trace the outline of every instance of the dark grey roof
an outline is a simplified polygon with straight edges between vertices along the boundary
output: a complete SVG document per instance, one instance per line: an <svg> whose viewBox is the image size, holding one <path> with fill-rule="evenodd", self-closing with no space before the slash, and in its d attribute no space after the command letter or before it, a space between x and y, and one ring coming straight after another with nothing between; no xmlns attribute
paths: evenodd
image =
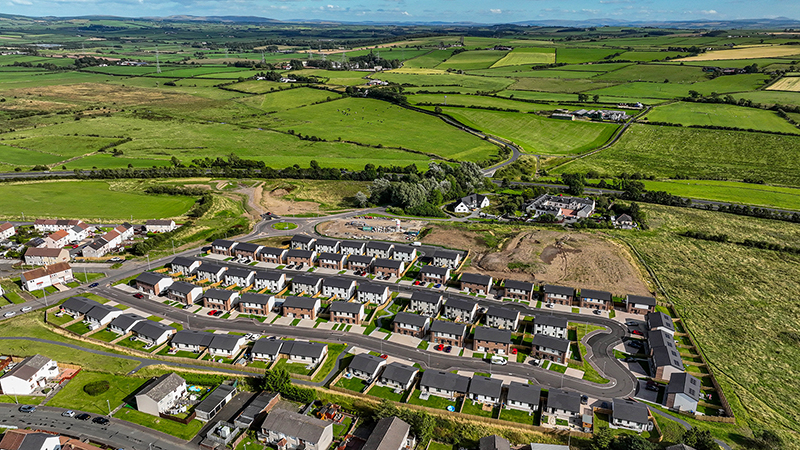
<svg viewBox="0 0 800 450"><path fill-rule="evenodd" d="M371 374L375 372L385 361L385 360L377 356L372 355L368 353L360 353L362 354L355 355L348 366L352 370L356 370Z"/></svg>
<svg viewBox="0 0 800 450"><path fill-rule="evenodd" d="M299 275L292 278L292 283L295 284L307 285L316 286L322 281L322 277L310 275Z"/></svg>
<svg viewBox="0 0 800 450"><path fill-rule="evenodd" d="M308 250L297 249L287 250L286 258L296 258L309 259L314 255L314 251Z"/></svg>
<svg viewBox="0 0 800 450"><path fill-rule="evenodd" d="M167 374L162 375L145 386L145 388L138 392L136 396L145 396L157 402L161 401L165 397L176 390L180 386L185 385L185 380L175 373L172 372Z"/></svg>
<svg viewBox="0 0 800 450"><path fill-rule="evenodd" d="M327 261L333 261L340 262L344 260L347 256L348 255L337 253L323 252L318 255L318 259L320 260Z"/></svg>
<svg viewBox="0 0 800 450"><path fill-rule="evenodd" d="M279 394L272 392L260 392L256 398L252 400L236 418L234 423L238 426L245 428L249 428L255 420L269 405Z"/></svg>
<svg viewBox="0 0 800 450"><path fill-rule="evenodd" d="M345 278L337 277L329 277L324 279L323 280L323 286L338 288L348 289L356 284L355 280Z"/></svg>
<svg viewBox="0 0 800 450"><path fill-rule="evenodd" d="M548 393L547 406L549 408L554 408L567 411L569 412L580 413L581 409L581 399L580 394L557 389L550 389Z"/></svg>
<svg viewBox="0 0 800 450"><path fill-rule="evenodd" d="M170 265L174 268L176 265L180 266L184 266L188 267L192 265L196 262L199 260L197 260L192 258L182 257L176 257L171 261Z"/></svg>
<svg viewBox="0 0 800 450"><path fill-rule="evenodd" d="M274 408L267 416L261 426L262 430L272 431L318 445L327 427L332 427L332 423L323 421L313 417L281 409Z"/></svg>
<svg viewBox="0 0 800 450"><path fill-rule="evenodd" d="M284 308L289 307L302 309L306 309L310 310L315 308L316 304L319 300L315 298L309 297L305 297L289 296L284 300L283 305Z"/></svg>
<svg viewBox="0 0 800 450"><path fill-rule="evenodd" d="M470 379L466 377L448 372L429 369L423 372L420 383L421 386L427 386L449 391L453 391L461 393L466 393L468 388Z"/></svg>
<svg viewBox="0 0 800 450"><path fill-rule="evenodd" d="M156 284L163 279L171 277L151 272L143 272L137 276L136 281L151 285L155 285Z"/></svg>
<svg viewBox="0 0 800 450"><path fill-rule="evenodd" d="M508 387L507 399L510 401L515 401L523 403L529 403L535 405L539 405L541 394L541 388L537 386L512 381Z"/></svg>
<svg viewBox="0 0 800 450"><path fill-rule="evenodd" d="M657 330L648 332L647 344L651 348L658 348L663 347L671 349L676 351L676 348L673 335L670 334L661 330Z"/></svg>
<svg viewBox="0 0 800 450"><path fill-rule="evenodd" d="M394 245L394 244L383 242L371 241L366 244L366 248L369 249L374 249L382 251L387 251L391 249Z"/></svg>
<svg viewBox="0 0 800 450"><path fill-rule="evenodd" d="M444 276L448 274L449 268L431 265L426 265L421 268L420 273L423 274L430 274L435 275L440 277Z"/></svg>
<svg viewBox="0 0 800 450"><path fill-rule="evenodd" d="M339 242L340 241L329 239L317 239L315 245L318 246L335 247Z"/></svg>
<svg viewBox="0 0 800 450"><path fill-rule="evenodd" d="M314 238L306 235L294 235L291 240L292 242L309 243L317 239Z"/></svg>
<svg viewBox="0 0 800 450"><path fill-rule="evenodd" d="M121 329L126 330L136 323L145 319L138 315L131 313L125 313L115 318L109 323L109 327L117 327Z"/></svg>
<svg viewBox="0 0 800 450"><path fill-rule="evenodd" d="M314 357L321 358L328 345L314 342L298 341L284 341L280 351L281 354L294 355L308 357Z"/></svg>
<svg viewBox="0 0 800 450"><path fill-rule="evenodd" d="M402 385L406 385L415 375L418 371L418 369L412 366L406 365L396 362L392 362L385 367L381 375L381 378L385 378L389 380L394 381Z"/></svg>
<svg viewBox="0 0 800 450"><path fill-rule="evenodd" d="M365 242L353 241L341 241L340 246L340 248L354 248L359 249L365 246Z"/></svg>
<svg viewBox="0 0 800 450"><path fill-rule="evenodd" d="M256 271L256 275L255 275L254 279L260 280L277 281L284 277L284 274L280 272L262 271Z"/></svg>
<svg viewBox="0 0 800 450"><path fill-rule="evenodd" d="M450 259L454 260L459 257L460 257L460 253L459 252L444 250L436 250L434 254L434 258L439 258Z"/></svg>
<svg viewBox="0 0 800 450"><path fill-rule="evenodd" d="M113 312L119 312L120 310L111 306L104 304L97 304L86 313L85 314L86 317L100 321L106 317Z"/></svg>
<svg viewBox="0 0 800 450"><path fill-rule="evenodd" d="M284 341L278 340L272 340L265 338L261 338L254 343L251 353L254 354L260 354L277 355L280 351L281 348Z"/></svg>
<svg viewBox="0 0 800 450"><path fill-rule="evenodd" d="M684 372L672 374L666 389L666 394L675 394L682 393L690 397L695 400L698 400L701 392L701 382L691 374Z"/></svg>
<svg viewBox="0 0 800 450"><path fill-rule="evenodd" d="M661 312L657 311L656 312L652 312L645 315L645 319L648 327L650 329L662 327L674 332L674 325L672 319L667 315Z"/></svg>
<svg viewBox="0 0 800 450"><path fill-rule="evenodd" d="M400 312L395 315L394 320L395 323L407 324L416 326L420 327L424 327L426 323L431 319L429 317L404 312Z"/></svg>
<svg viewBox="0 0 800 450"><path fill-rule="evenodd" d="M203 294L202 298L206 298L222 300L228 300L233 296L237 294L237 292L232 290L231 291L219 289L209 289Z"/></svg>
<svg viewBox="0 0 800 450"><path fill-rule="evenodd" d="M264 255L279 256L283 254L286 250L287 249L272 247L263 247L257 251L259 255Z"/></svg>
<svg viewBox="0 0 800 450"><path fill-rule="evenodd" d="M481 395L495 398L499 398L501 394L503 382L499 379L494 379L487 377L478 375L474 375L471 379L468 392L472 394Z"/></svg>
<svg viewBox="0 0 800 450"><path fill-rule="evenodd" d="M50 363L50 359L44 356L38 354L27 358L13 368L7 371L2 377L3 378L14 376L15 377L24 380L29 380L43 367Z"/></svg>
<svg viewBox="0 0 800 450"><path fill-rule="evenodd" d="M415 252L417 250L414 248L409 246L399 245L395 245L393 251L399 253L404 253L411 254Z"/></svg>
<svg viewBox="0 0 800 450"><path fill-rule="evenodd" d="M472 273L463 273L460 279L461 282L476 284L481 285L488 285L491 283L492 277L487 275L478 274Z"/></svg>
<svg viewBox="0 0 800 450"><path fill-rule="evenodd" d="M544 294L556 294L568 296L574 296L574 288L562 286L545 284L543 288Z"/></svg>
<svg viewBox="0 0 800 450"><path fill-rule="evenodd" d="M370 264L374 262L376 257L364 255L349 255L348 259L348 263L349 262L364 264Z"/></svg>
<svg viewBox="0 0 800 450"><path fill-rule="evenodd" d="M218 274L222 271L227 270L227 267L212 264L204 263L195 271L202 273L207 273Z"/></svg>
<svg viewBox="0 0 800 450"><path fill-rule="evenodd" d="M666 347L658 347L652 349L652 361L656 368L660 367L671 366L684 371L684 366L679 354L676 350L672 350Z"/></svg>
<svg viewBox="0 0 800 450"><path fill-rule="evenodd" d="M400 269L404 264L404 262L399 260L391 260L389 259L377 258L373 264L374 267L394 269Z"/></svg>
<svg viewBox="0 0 800 450"><path fill-rule="evenodd" d="M394 416L380 419L361 450L397 450L405 447L405 441L410 431L410 425L402 420Z"/></svg>
<svg viewBox="0 0 800 450"><path fill-rule="evenodd" d="M331 313L336 312L350 313L357 314L363 309L363 305L359 303L348 302L344 301L335 301L330 304L330 308L329 310Z"/></svg>
<svg viewBox="0 0 800 450"><path fill-rule="evenodd" d="M231 248L237 245L237 242L229 240L222 239L218 239L214 241L213 240L212 246L215 247Z"/></svg>
<svg viewBox="0 0 800 450"><path fill-rule="evenodd" d="M211 342L215 335L212 333L200 331L188 330L180 330L171 339L172 344L176 344L195 345L203 347L207 347Z"/></svg>
<svg viewBox="0 0 800 450"><path fill-rule="evenodd" d="M238 346L239 342L243 337L238 335L218 334L214 334L212 339L209 345L210 348L217 349L221 349L229 351L235 350Z"/></svg>
<svg viewBox="0 0 800 450"><path fill-rule="evenodd" d="M57 436L52 434L39 432L35 432L24 435L22 441L19 446L14 450L40 450L45 447L46 442L50 439Z"/></svg>
<svg viewBox="0 0 800 450"><path fill-rule="evenodd" d="M654 306L657 304L656 299L652 297L646 296L633 295L629 294L626 298L626 303L641 304L650 306Z"/></svg>
<svg viewBox="0 0 800 450"><path fill-rule="evenodd" d="M177 330L175 328L161 323L145 319L137 323L133 326L132 331L147 338L155 340L162 336L166 332Z"/></svg>
<svg viewBox="0 0 800 450"><path fill-rule="evenodd" d="M434 320L431 325L430 330L431 333L444 333L453 335L458 336L464 336L466 329L466 325L447 321Z"/></svg>
<svg viewBox="0 0 800 450"><path fill-rule="evenodd" d="M240 302L256 304L263 305L268 305L270 300L274 298L274 296L263 294L253 293L249 292L241 295Z"/></svg>
<svg viewBox="0 0 800 450"><path fill-rule="evenodd" d="M532 345L535 346L539 346L548 348L556 350L563 352L567 352L569 348L570 342L569 340L557 338L550 336L542 334L536 334L533 336Z"/></svg>
<svg viewBox="0 0 800 450"><path fill-rule="evenodd" d="M435 294L430 292L422 291L416 291L412 293L411 300L414 301L418 301L424 303L435 304L439 304L442 300L442 296L439 294Z"/></svg>
<svg viewBox="0 0 800 450"><path fill-rule="evenodd" d="M370 293L381 294L385 292L388 288L388 285L384 285L376 283L364 282L358 283L358 291Z"/></svg>
<svg viewBox="0 0 800 450"><path fill-rule="evenodd" d="M195 284L179 281L170 284L169 290L180 293L185 295L189 293L194 289L199 288Z"/></svg>
<svg viewBox="0 0 800 450"><path fill-rule="evenodd" d="M500 343L507 344L511 342L511 330L502 330L494 328L482 327L476 327L475 330L474 339L483 341Z"/></svg>
<svg viewBox="0 0 800 450"><path fill-rule="evenodd" d="M457 297L447 298L447 300L444 306L460 310L468 311L472 311L477 308L477 303L469 300L463 299Z"/></svg>
<svg viewBox="0 0 800 450"><path fill-rule="evenodd" d="M79 312L80 314L84 314L89 311L93 306L100 304L93 300L83 297L73 297L66 300L61 306L62 309L65 309Z"/></svg>
<svg viewBox="0 0 800 450"><path fill-rule="evenodd" d="M251 276L254 272L254 270L235 267L232 267L227 270L224 275L227 277L247 278Z"/></svg>
<svg viewBox="0 0 800 450"><path fill-rule="evenodd" d="M238 251L248 252L255 253L261 246L256 244L246 243L237 243L235 250Z"/></svg>
<svg viewBox="0 0 800 450"><path fill-rule="evenodd" d="M195 411L209 415L214 411L217 410L220 405L228 395L236 389L234 386L226 384L221 384L196 406Z"/></svg>
<svg viewBox="0 0 800 450"><path fill-rule="evenodd" d="M499 436L495 435L485 436L479 440L479 450L510 450L510 445L508 440Z"/></svg>
<svg viewBox="0 0 800 450"><path fill-rule="evenodd" d="M509 289L513 289L520 290L528 292L533 291L534 285L532 282L528 282L515 280L505 280L505 288Z"/></svg>
<svg viewBox="0 0 800 450"><path fill-rule="evenodd" d="M641 403L616 397L612 402L613 417L617 419L624 420L635 423L644 424L648 423L648 419L649 411L647 406Z"/></svg>
<svg viewBox="0 0 800 450"><path fill-rule="evenodd" d="M485 315L489 316L498 317L505 319L514 320L518 318L520 313L509 309L496 306L489 306Z"/></svg>
<svg viewBox="0 0 800 450"><path fill-rule="evenodd" d="M597 290L585 289L581 289L581 298L589 298L601 300L606 301L612 301L612 295L610 292Z"/></svg>
<svg viewBox="0 0 800 450"><path fill-rule="evenodd" d="M537 314L534 318L534 324L538 325L554 327L563 328L567 328L568 324L568 320L566 318L547 314Z"/></svg>

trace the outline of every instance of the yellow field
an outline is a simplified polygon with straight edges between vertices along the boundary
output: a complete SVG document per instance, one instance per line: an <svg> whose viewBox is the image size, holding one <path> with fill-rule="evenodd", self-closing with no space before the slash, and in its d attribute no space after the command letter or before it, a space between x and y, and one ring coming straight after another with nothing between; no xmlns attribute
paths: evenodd
<svg viewBox="0 0 800 450"><path fill-rule="evenodd" d="M555 62L555 50L550 48L516 48L501 59L494 63L491 67L493 68L497 67L512 66L532 64L551 64Z"/></svg>
<svg viewBox="0 0 800 450"><path fill-rule="evenodd" d="M770 86L765 89L767 90L790 91L796 92L800 92L800 77L783 77Z"/></svg>
<svg viewBox="0 0 800 450"><path fill-rule="evenodd" d="M672 60L675 61L715 61L741 59L746 59L767 58L788 56L800 54L800 46L779 46L753 46L743 47L727 50L719 50L711 51L695 56Z"/></svg>

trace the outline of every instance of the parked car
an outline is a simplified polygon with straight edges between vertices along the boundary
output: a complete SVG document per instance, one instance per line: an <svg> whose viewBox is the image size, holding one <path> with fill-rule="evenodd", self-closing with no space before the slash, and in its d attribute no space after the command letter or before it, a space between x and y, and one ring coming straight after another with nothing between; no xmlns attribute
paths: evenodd
<svg viewBox="0 0 800 450"><path fill-rule="evenodd" d="M442 285L439 283L438 283L433 287L437 288L441 288Z"/></svg>
<svg viewBox="0 0 800 450"><path fill-rule="evenodd" d="M511 350L511 354L514 355L515 355L519 352L518 351L516 348L512 348Z"/></svg>
<svg viewBox="0 0 800 450"><path fill-rule="evenodd" d="M90 415L86 413L82 413L82 414L76 416L76 419L80 420L85 421L89 420L91 417Z"/></svg>
<svg viewBox="0 0 800 450"><path fill-rule="evenodd" d="M94 282L96 283L92 283L87 287L92 288L99 286L99 283L98 283Z"/></svg>
<svg viewBox="0 0 800 450"><path fill-rule="evenodd" d="M504 365L508 364L506 359L496 355L493 355L490 359L490 363L493 364L500 365Z"/></svg>
<svg viewBox="0 0 800 450"><path fill-rule="evenodd" d="M31 311L32 309L32 307L30 306L26 306L22 308L21 307L21 312L25 313Z"/></svg>
<svg viewBox="0 0 800 450"><path fill-rule="evenodd" d="M435 348L435 350L440 351L442 351L444 349L444 345L442 344L438 344Z"/></svg>
<svg viewBox="0 0 800 450"><path fill-rule="evenodd" d="M422 283L418 280L417 280L412 283L416 286L418 286Z"/></svg>
<svg viewBox="0 0 800 450"><path fill-rule="evenodd" d="M27 413L32 413L36 411L36 407L32 405L22 405L19 409L20 412Z"/></svg>
<svg viewBox="0 0 800 450"><path fill-rule="evenodd" d="M635 326L639 325L640 322L632 319L627 319L625 323L626 326Z"/></svg>
<svg viewBox="0 0 800 450"><path fill-rule="evenodd" d="M450 353L452 350L452 346L447 346L446 348L445 346L444 352L446 353Z"/></svg>
<svg viewBox="0 0 800 450"><path fill-rule="evenodd" d="M581 404L585 405L588 404L588 396L584 395L581 395Z"/></svg>
<svg viewBox="0 0 800 450"><path fill-rule="evenodd" d="M552 303L547 303L544 305L548 308L554 308L554 304Z"/></svg>
<svg viewBox="0 0 800 450"><path fill-rule="evenodd" d="M5 318L9 318L15 316L17 313L14 311L8 311L10 312L6 312L4 315Z"/></svg>
<svg viewBox="0 0 800 450"><path fill-rule="evenodd" d="M62 412L61 416L63 417L67 417L71 418L75 416L75 412L71 410L67 410L67 411Z"/></svg>
<svg viewBox="0 0 800 450"><path fill-rule="evenodd" d="M601 310L597 309L595 310L593 310L593 314L598 315L602 314L601 313Z"/></svg>
<svg viewBox="0 0 800 450"><path fill-rule="evenodd" d="M135 293L137 294L132 295L136 298L140 299L144 298L144 295L141 293Z"/></svg>
<svg viewBox="0 0 800 450"><path fill-rule="evenodd" d="M628 345L635 348L641 348L643 344L637 340L630 340L632 341L628 341Z"/></svg>
<svg viewBox="0 0 800 450"><path fill-rule="evenodd" d="M216 314L217 310L212 310L207 313L208 316L214 316Z"/></svg>
<svg viewBox="0 0 800 450"><path fill-rule="evenodd" d="M644 333L638 330L632 330L631 333L635 335L642 336L644 336Z"/></svg>
<svg viewBox="0 0 800 450"><path fill-rule="evenodd" d="M92 422L95 423L102 425L106 425L110 422L107 418L100 416L93 418Z"/></svg>
<svg viewBox="0 0 800 450"><path fill-rule="evenodd" d="M645 388L648 390L658 392L659 390L659 389L658 385L654 384L647 384Z"/></svg>
<svg viewBox="0 0 800 450"><path fill-rule="evenodd" d="M218 317L224 314L224 311L220 310L219 310L214 313L214 317Z"/></svg>
<svg viewBox="0 0 800 450"><path fill-rule="evenodd" d="M383 354L379 356L381 357L380 358L384 359L388 359L388 355L387 354Z"/></svg>

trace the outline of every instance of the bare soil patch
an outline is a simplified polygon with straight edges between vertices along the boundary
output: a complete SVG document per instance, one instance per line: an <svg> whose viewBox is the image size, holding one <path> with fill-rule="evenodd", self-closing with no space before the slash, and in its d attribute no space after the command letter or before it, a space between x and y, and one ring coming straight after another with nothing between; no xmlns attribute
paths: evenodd
<svg viewBox="0 0 800 450"><path fill-rule="evenodd" d="M317 231L322 234L332 237L340 238L359 239L371 239L386 240L400 242L411 242L416 240L405 232L409 231L421 231L427 222L419 220L400 220L400 231L396 231L396 223L394 219L376 218L371 219L357 218L350 219L338 219L322 223L317 226ZM373 231L366 231L362 228L366 227L373 227Z"/></svg>
<svg viewBox="0 0 800 450"><path fill-rule="evenodd" d="M8 95L25 96L40 96L46 98L54 98L82 103L94 103L103 104L113 102L117 105L128 105L167 102L184 104L194 102L202 102L202 99L197 99L189 95L168 92L156 90L110 84L92 83L78 83L80 84L46 86L29 88L13 89L8 91Z"/></svg>
<svg viewBox="0 0 800 450"><path fill-rule="evenodd" d="M313 213L320 213L320 206L318 203L309 201L295 201L282 198L289 194L288 190L281 188L277 188L271 190L263 189L261 193L259 203L265 210L277 215L297 215Z"/></svg>

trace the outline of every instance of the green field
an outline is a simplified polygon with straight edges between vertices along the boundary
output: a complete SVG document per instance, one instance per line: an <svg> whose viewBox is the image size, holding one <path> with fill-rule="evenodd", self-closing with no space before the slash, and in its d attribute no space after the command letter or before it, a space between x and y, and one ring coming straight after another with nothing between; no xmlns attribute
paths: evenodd
<svg viewBox="0 0 800 450"><path fill-rule="evenodd" d="M491 67L506 56L507 51L485 50L478 50L474 51L469 51L458 53L448 59L435 67L438 69L471 70L472 69L483 69Z"/></svg>
<svg viewBox="0 0 800 450"><path fill-rule="evenodd" d="M685 197L716 201L737 203L791 210L800 210L800 189L735 182L704 180L676 180L654 181L645 180L644 183L647 190L662 191Z"/></svg>
<svg viewBox="0 0 800 450"><path fill-rule="evenodd" d="M531 114L478 110L462 108L444 108L444 112L468 125L489 133L512 141L521 145L526 152L535 154L550 155L565 155L582 153L600 146L608 140L617 128L618 125L553 119Z"/></svg>
<svg viewBox="0 0 800 450"><path fill-rule="evenodd" d="M329 100L341 98L339 94L324 90L309 88L295 88L267 94L250 97L241 101L249 105L268 112L279 111L295 108Z"/></svg>
<svg viewBox="0 0 800 450"><path fill-rule="evenodd" d="M723 104L691 103L677 102L655 108L644 117L649 121L656 122L678 123L686 126L691 125L716 126L729 127L787 133L800 134L800 130L779 116L775 112L752 108L741 107Z"/></svg>
<svg viewBox="0 0 800 450"><path fill-rule="evenodd" d="M607 73L598 76L597 79L601 80L621 82L633 81L648 82L663 82L667 80L671 83L691 83L708 79L707 75L700 67L688 66L682 66L659 64L635 64Z"/></svg>
<svg viewBox="0 0 800 450"><path fill-rule="evenodd" d="M609 49L585 48L557 48L555 54L557 63L577 64L597 61L601 61L606 57L615 54L619 50Z"/></svg>
<svg viewBox="0 0 800 450"><path fill-rule="evenodd" d="M413 104L424 103L438 104L443 106L448 105L458 105L510 109L515 109L524 112L543 110L551 110L559 107L555 105L508 100L502 98L472 95L452 94L416 94L408 96L409 102Z"/></svg>
<svg viewBox="0 0 800 450"><path fill-rule="evenodd" d="M379 79L400 84L408 84L421 87L426 87L430 90L439 90L452 92L457 91L474 92L474 90L491 91L498 91L506 88L514 82L513 79L498 77L484 77L458 74L441 71L428 71L425 73L413 73L396 71L374 74L372 78ZM438 89L429 89L433 87Z"/></svg>
<svg viewBox="0 0 800 450"><path fill-rule="evenodd" d="M101 372L82 371L48 402L48 406L60 407L68 409L75 409L91 413L105 415L109 413L109 403L112 410L118 406L148 380L142 378L114 375ZM85 385L95 381L109 381L110 389L104 393L96 396L89 395L82 389Z"/></svg>
<svg viewBox="0 0 800 450"><path fill-rule="evenodd" d="M682 53L671 51L634 51L630 52L626 52L614 59L649 62L650 61L659 61L668 58L675 58L681 56L687 56L688 53Z"/></svg>
<svg viewBox="0 0 800 450"><path fill-rule="evenodd" d="M725 178L731 180L750 178L762 179L768 183L800 186L800 160L796 157L797 137L745 132L695 129L645 125L632 125L613 146L596 154L559 167L557 172L584 172L591 169L604 174L639 173L665 178L673 178L677 174L691 178Z"/></svg>
<svg viewBox="0 0 800 450"><path fill-rule="evenodd" d="M597 94L605 98L609 96L614 97L628 98L632 101L635 99L669 99L688 96L689 90L695 89L698 84L682 84L666 83L644 82L631 82L614 86L605 87L585 92L591 95ZM651 100L643 101L643 103L651 104L656 102Z"/></svg>
<svg viewBox="0 0 800 450"><path fill-rule="evenodd" d="M432 50L431 52L406 61L404 63L404 67L415 68L433 68L440 64L451 56L453 50Z"/></svg>
<svg viewBox="0 0 800 450"><path fill-rule="evenodd" d="M550 64L555 63L556 55L554 49L548 48L542 48L530 47L528 48L516 48L510 52L504 57L495 63L491 67L515 66L520 65L543 64Z"/></svg>
<svg viewBox="0 0 800 450"><path fill-rule="evenodd" d="M115 191L109 182L101 181L59 181L53 182L8 183L3 186L3 195L0 199L0 209L7 218L21 217L23 212L28 217L61 217L82 218L88 220L107 219L126 220L139 220L183 216L191 207L195 200L188 197L156 195L149 195L139 192Z"/></svg>
<svg viewBox="0 0 800 450"><path fill-rule="evenodd" d="M533 91L540 91L556 93L575 93L606 88L614 85L614 82L595 81L595 79L570 79L548 78L534 78L529 77L525 78L521 78L508 89L512 90Z"/></svg>

